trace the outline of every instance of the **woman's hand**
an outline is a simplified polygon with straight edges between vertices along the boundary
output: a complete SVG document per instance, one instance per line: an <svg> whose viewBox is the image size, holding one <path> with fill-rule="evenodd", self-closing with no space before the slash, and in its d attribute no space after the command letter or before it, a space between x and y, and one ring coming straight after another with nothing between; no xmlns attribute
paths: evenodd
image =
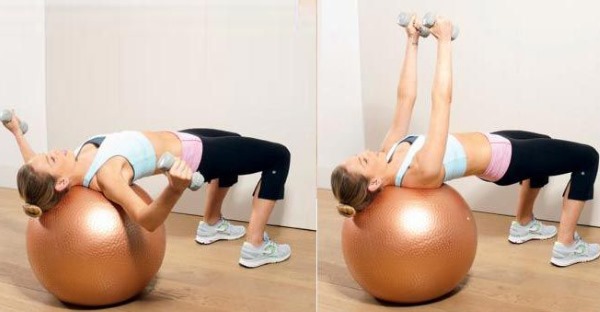
<svg viewBox="0 0 600 312"><path fill-rule="evenodd" d="M6 128L12 133L13 133L14 136L22 134L22 132L20 126L20 121L18 117L16 115L13 109L12 111L12 118L9 122L3 123Z"/></svg>
<svg viewBox="0 0 600 312"><path fill-rule="evenodd" d="M192 176L192 171L188 165L182 160L178 157L175 157L175 161L172 166L167 175L169 182L169 186L174 190L179 193L183 193L190 184Z"/></svg>
<svg viewBox="0 0 600 312"><path fill-rule="evenodd" d="M412 43L417 43L419 39L420 35L419 30L422 26L418 20L416 15L412 13L411 18L411 19L407 26L405 28L407 35L409 39Z"/></svg>
<svg viewBox="0 0 600 312"><path fill-rule="evenodd" d="M441 16L437 16L434 26L430 28L431 34L436 37L439 42L445 41L450 42L452 38L453 27L451 21Z"/></svg>

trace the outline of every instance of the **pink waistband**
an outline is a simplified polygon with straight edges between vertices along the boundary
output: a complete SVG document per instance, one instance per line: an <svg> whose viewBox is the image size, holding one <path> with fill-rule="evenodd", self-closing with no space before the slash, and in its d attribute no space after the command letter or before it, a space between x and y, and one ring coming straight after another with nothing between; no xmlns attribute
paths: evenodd
<svg viewBox="0 0 600 312"><path fill-rule="evenodd" d="M480 178L487 181L494 182L500 180L504 175L508 169L512 154L512 146L509 140L499 135L486 133L485 135L490 143L492 149L490 162L483 174L478 176Z"/></svg>
<svg viewBox="0 0 600 312"><path fill-rule="evenodd" d="M201 160L203 149L202 140L201 142L200 138L191 134L180 132L173 132L180 139L182 146L181 159L185 161L193 171L198 170Z"/></svg>

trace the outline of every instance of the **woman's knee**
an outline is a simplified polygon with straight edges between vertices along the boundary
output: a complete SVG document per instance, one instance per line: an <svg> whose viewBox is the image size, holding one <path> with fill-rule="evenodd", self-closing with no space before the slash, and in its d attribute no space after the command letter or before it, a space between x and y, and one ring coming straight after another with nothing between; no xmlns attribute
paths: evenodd
<svg viewBox="0 0 600 312"><path fill-rule="evenodd" d="M597 150L593 147L589 145L584 145L584 149L586 157L586 162L588 166L592 167L597 169L600 158L600 156Z"/></svg>
<svg viewBox="0 0 600 312"><path fill-rule="evenodd" d="M592 156L595 163L598 163L600 158L600 154L598 152L595 148L590 146Z"/></svg>
<svg viewBox="0 0 600 312"><path fill-rule="evenodd" d="M599 161L600 158L599 155L598 151L594 148L590 146L591 152L590 150L591 158L592 158L591 161L593 165L596 170L598 169Z"/></svg>
<svg viewBox="0 0 600 312"><path fill-rule="evenodd" d="M275 148L274 149L275 157L278 159L278 163L287 164L285 165L289 167L291 157L291 153L287 147L283 145L278 143L274 143Z"/></svg>

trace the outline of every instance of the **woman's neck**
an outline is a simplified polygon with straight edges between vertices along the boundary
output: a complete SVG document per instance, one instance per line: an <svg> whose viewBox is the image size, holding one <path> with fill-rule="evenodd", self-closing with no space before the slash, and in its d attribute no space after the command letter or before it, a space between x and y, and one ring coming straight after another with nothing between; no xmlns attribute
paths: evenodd
<svg viewBox="0 0 600 312"><path fill-rule="evenodd" d="M396 176L399 169L405 158L407 153L410 148L411 144L407 142L404 142L399 145L394 152L392 156L391 160L388 164L385 171L384 176L383 186L394 186L395 184Z"/></svg>
<svg viewBox="0 0 600 312"><path fill-rule="evenodd" d="M75 159L75 163L73 172L70 176L70 186L74 186L83 185L83 181L86 174L90 167L96 153L97 148L86 148L82 149Z"/></svg>

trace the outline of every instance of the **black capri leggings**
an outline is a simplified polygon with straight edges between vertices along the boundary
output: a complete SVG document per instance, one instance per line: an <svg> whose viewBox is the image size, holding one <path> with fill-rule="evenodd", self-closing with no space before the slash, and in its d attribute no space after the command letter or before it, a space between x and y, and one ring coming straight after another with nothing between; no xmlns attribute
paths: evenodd
<svg viewBox="0 0 600 312"><path fill-rule="evenodd" d="M502 136L509 140L512 146L512 154L509 167L504 176L494 183L501 185L508 185L528 179L532 188L540 188L547 184L549 176L571 173L570 186L568 197L570 199L586 201L593 198L593 188L598 169L599 154L592 146L557 139L553 139L546 135L523 131L499 131L493 133Z"/></svg>
<svg viewBox="0 0 600 312"><path fill-rule="evenodd" d="M247 137L243 137L236 133L213 129L188 129L180 131L200 137L203 145L203 152L198 170L207 181L219 178L219 187L230 187L238 181L238 175L242 175L262 172L258 197L263 199L276 200L284 198L284 187L288 174L290 162L290 154L287 148L280 144Z"/></svg>

